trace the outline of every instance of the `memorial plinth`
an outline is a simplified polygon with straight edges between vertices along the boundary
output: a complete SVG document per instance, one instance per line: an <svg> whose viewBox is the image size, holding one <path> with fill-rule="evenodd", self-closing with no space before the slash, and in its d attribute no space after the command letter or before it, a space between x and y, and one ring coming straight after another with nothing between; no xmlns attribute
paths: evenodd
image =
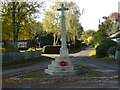
<svg viewBox="0 0 120 90"><path fill-rule="evenodd" d="M45 73L46 73L50 75L76 75L78 72L78 67L79 67L74 59L69 57L68 48L67 49L66 38L66 29L64 12L64 11L69 9L65 8L64 7L63 3L60 9L58 9L58 11L62 11L62 47L60 49L60 56L55 58L54 62L53 60L51 64L52 65L48 65L48 69L45 69Z"/></svg>
<svg viewBox="0 0 120 90"><path fill-rule="evenodd" d="M48 65L48 69L45 69L45 73L52 75L76 75L78 72L78 67L79 67L76 62L76 61L73 60L75 59L71 59L68 57L56 57L54 61L53 60L51 65ZM63 62L63 64L60 63Z"/></svg>

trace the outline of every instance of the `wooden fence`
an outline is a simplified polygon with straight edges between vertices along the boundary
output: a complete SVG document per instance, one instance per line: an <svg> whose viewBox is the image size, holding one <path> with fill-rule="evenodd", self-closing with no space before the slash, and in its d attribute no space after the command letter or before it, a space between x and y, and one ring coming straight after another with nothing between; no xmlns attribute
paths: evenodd
<svg viewBox="0 0 120 90"><path fill-rule="evenodd" d="M4 64L13 62L17 61L21 62L19 61L25 60L32 59L36 58L41 57L41 50L37 50L35 51L23 52L9 53L1 53L2 55L2 63Z"/></svg>

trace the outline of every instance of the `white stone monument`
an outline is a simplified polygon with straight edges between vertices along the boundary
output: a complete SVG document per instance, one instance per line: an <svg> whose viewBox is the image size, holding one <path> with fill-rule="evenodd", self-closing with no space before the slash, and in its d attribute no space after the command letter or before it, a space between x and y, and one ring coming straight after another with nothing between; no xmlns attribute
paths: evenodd
<svg viewBox="0 0 120 90"><path fill-rule="evenodd" d="M67 49L66 38L66 29L65 20L64 11L69 9L67 7L66 9L62 3L62 5L60 9L57 9L57 10L62 12L62 47L60 49L60 56L55 58L55 60L51 62L53 63L50 65L48 65L48 69L45 69L45 73L49 74L50 75L73 75L77 74L78 70L78 66L75 60L71 58L69 58L68 47Z"/></svg>

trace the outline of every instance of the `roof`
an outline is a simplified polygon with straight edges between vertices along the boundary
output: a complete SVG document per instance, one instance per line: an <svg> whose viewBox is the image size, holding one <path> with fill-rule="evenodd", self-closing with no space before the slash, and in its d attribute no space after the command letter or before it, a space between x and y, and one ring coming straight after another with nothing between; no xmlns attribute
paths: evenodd
<svg viewBox="0 0 120 90"><path fill-rule="evenodd" d="M115 12L116 13L112 13L107 17L112 21L120 21L120 14Z"/></svg>

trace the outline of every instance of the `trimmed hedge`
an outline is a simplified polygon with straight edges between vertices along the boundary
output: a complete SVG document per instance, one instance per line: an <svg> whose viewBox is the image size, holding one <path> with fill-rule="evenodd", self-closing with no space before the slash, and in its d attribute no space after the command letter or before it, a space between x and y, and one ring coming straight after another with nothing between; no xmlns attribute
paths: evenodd
<svg viewBox="0 0 120 90"><path fill-rule="evenodd" d="M117 43L111 40L107 39L105 40L101 43L99 45L96 49L96 56L99 58L107 56L107 52L109 48L117 45Z"/></svg>
<svg viewBox="0 0 120 90"><path fill-rule="evenodd" d="M43 47L43 51L42 52L46 54L59 54L60 52L60 50L61 46L59 45L54 46L52 45L47 45Z"/></svg>

